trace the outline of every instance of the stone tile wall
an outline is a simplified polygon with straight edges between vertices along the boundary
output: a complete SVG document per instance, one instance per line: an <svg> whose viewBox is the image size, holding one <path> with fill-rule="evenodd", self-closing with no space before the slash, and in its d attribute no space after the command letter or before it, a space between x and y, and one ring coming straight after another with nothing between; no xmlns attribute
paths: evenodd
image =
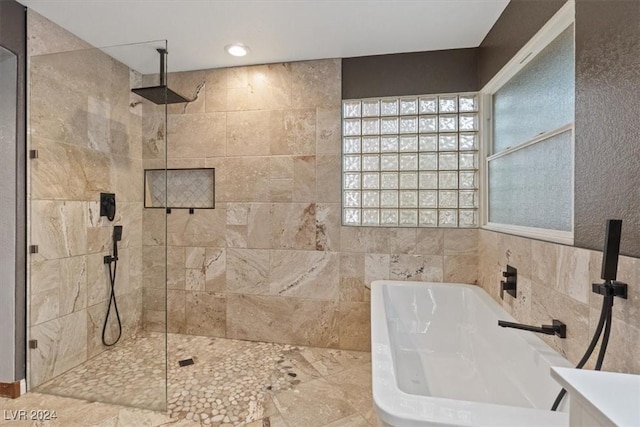
<svg viewBox="0 0 640 427"><path fill-rule="evenodd" d="M123 338L133 334L141 327L142 287L142 179L141 108L130 108L130 86L141 79L125 66L30 10L28 15L30 104L29 148L38 150L39 156L30 162L30 243L38 245L38 253L30 256L30 269L28 331L29 339L38 339L38 348L28 352L29 387L34 387L102 352L101 333L109 295L108 274L102 258L111 252L112 224L124 225L119 255L117 282L119 308L124 327ZM117 196L117 215L114 224L99 216L99 192L115 192ZM75 52L51 54L71 50Z"/></svg>
<svg viewBox="0 0 640 427"><path fill-rule="evenodd" d="M602 252L549 243L480 229L479 236L479 264L480 284L485 290L520 322L536 325L549 324L551 319L556 318L567 324L567 339L541 335L544 340L575 364L581 359L592 337L599 318L603 297L591 292L591 283L602 283L600 277L602 258ZM637 356L640 350L640 259L621 256L619 260L618 280L628 283L629 299L625 300L618 298L614 300L612 330L603 368L605 370L640 374L640 360ZM508 264L518 269L518 287L516 300L506 294L503 301L499 296L501 273ZM587 367L593 367L598 352L597 348Z"/></svg>
<svg viewBox="0 0 640 427"><path fill-rule="evenodd" d="M333 59L169 74L169 87L186 96L199 96L192 104L170 106L168 124L168 168L216 167L216 210L174 211L167 217L168 267L168 319L170 332L360 350L369 350L369 296L363 284L381 278L475 283L477 279L477 230L355 228L341 227L341 61ZM144 209L144 323L148 330L161 330L164 325L163 281L155 267L163 262L164 212ZM143 147L145 169L163 166L162 121L144 114Z"/></svg>

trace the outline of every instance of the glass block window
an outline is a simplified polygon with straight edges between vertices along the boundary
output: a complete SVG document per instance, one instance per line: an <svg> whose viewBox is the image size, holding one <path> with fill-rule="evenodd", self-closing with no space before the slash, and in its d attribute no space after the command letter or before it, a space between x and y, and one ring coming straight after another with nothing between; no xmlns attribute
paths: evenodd
<svg viewBox="0 0 640 427"><path fill-rule="evenodd" d="M477 93L465 93L370 99L343 100L343 109L342 179L343 187L343 224L353 226L411 227L478 227L478 193L479 103Z"/></svg>

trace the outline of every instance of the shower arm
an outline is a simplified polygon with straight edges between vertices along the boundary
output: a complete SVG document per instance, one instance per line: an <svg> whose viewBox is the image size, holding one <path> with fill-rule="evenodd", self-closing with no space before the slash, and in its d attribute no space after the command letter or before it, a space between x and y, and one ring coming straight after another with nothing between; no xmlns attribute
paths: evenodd
<svg viewBox="0 0 640 427"><path fill-rule="evenodd" d="M167 53L168 53L166 49L162 48L158 48L157 51L160 55L160 86L165 86L166 84L166 77L165 62Z"/></svg>

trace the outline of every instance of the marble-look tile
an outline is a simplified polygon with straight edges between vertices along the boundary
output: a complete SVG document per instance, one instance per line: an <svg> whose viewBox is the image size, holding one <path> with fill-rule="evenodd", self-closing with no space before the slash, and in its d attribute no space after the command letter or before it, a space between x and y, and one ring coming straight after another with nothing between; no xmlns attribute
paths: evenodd
<svg viewBox="0 0 640 427"><path fill-rule="evenodd" d="M86 254L87 249L86 218L85 210L86 204L82 202L64 202L31 200L31 243L38 245L40 255L46 259L52 259Z"/></svg>
<svg viewBox="0 0 640 427"><path fill-rule="evenodd" d="M226 272L226 291L231 293L268 295L270 293L269 284L270 258L269 250L251 249L227 249Z"/></svg>
<svg viewBox="0 0 640 427"><path fill-rule="evenodd" d="M306 251L293 251L271 250L270 255L269 286L272 295L288 296L332 300L338 300L339 274L339 259L338 254L330 252Z"/></svg>
<svg viewBox="0 0 640 427"><path fill-rule="evenodd" d="M271 205L271 247L283 249L306 249L311 250L316 248L316 205L313 203L309 204L305 203L291 203L287 204L279 203L275 203Z"/></svg>
<svg viewBox="0 0 640 427"><path fill-rule="evenodd" d="M227 338L254 340L326 347L338 347L338 303L334 301L312 300L297 298L228 294L227 299Z"/></svg>
<svg viewBox="0 0 640 427"><path fill-rule="evenodd" d="M226 274L227 264L226 249L222 248L206 248L206 253L204 265L205 273L205 290L209 292L223 292L226 285Z"/></svg>
<svg viewBox="0 0 640 427"><path fill-rule="evenodd" d="M318 107L316 111L317 118L316 131L316 154L326 154L337 155L341 153L341 137L342 133L341 126L341 109L339 105L331 107Z"/></svg>
<svg viewBox="0 0 640 427"><path fill-rule="evenodd" d="M223 113L208 113L206 114L196 114L170 115L168 119L168 141L167 145L169 158L195 158L223 156L226 154L228 145L226 129L227 129L227 116Z"/></svg>
<svg viewBox="0 0 640 427"><path fill-rule="evenodd" d="M612 322L610 337L605 356L602 370L625 373L640 374L640 362L636 356L640 350L640 330L636 325L614 318ZM600 309L591 308L589 322L589 339L590 339L597 325L600 315ZM600 346L599 344L586 367L593 370ZM614 308L614 312L616 311L619 299L615 301Z"/></svg>
<svg viewBox="0 0 640 427"><path fill-rule="evenodd" d="M444 257L444 277L443 279L445 282L456 283L478 284L478 257L475 255L453 255Z"/></svg>
<svg viewBox="0 0 640 427"><path fill-rule="evenodd" d="M30 8L27 11L29 25L28 40L28 52L29 56L35 56L61 52L73 51L83 49L92 49L93 46L41 15ZM50 42L55 39L55 43Z"/></svg>
<svg viewBox="0 0 640 427"><path fill-rule="evenodd" d="M148 288L165 288L166 284L166 279L165 275L166 267L165 257L166 259L165 248L160 246L146 246L142 248L142 261L143 287Z"/></svg>
<svg viewBox="0 0 640 427"><path fill-rule="evenodd" d="M226 297L216 294L205 292L186 292L186 327L185 332L190 335L213 336L224 337L226 329Z"/></svg>
<svg viewBox="0 0 640 427"><path fill-rule="evenodd" d="M531 320L533 324L550 324L552 319L557 319L567 324L567 335L566 339L548 336L541 337L570 361L575 364L579 361L582 356L590 338L589 334L589 307L561 293L539 285L532 285Z"/></svg>
<svg viewBox="0 0 640 427"><path fill-rule="evenodd" d="M368 421L359 414L354 414L352 415L333 422L324 426L325 427L369 427L370 425Z"/></svg>
<svg viewBox="0 0 640 427"><path fill-rule="evenodd" d="M293 187L292 200L295 202L312 202L316 200L316 156L297 156L293 158Z"/></svg>
<svg viewBox="0 0 640 427"><path fill-rule="evenodd" d="M499 233L497 242L499 250L499 256L500 264L503 270L506 270L506 266L510 265L514 267L518 270L518 275L529 277L531 277L531 239L525 238Z"/></svg>
<svg viewBox="0 0 640 427"><path fill-rule="evenodd" d="M365 251L371 253L391 253L390 248L390 243L394 235L396 230L392 228L371 227L371 228L364 228L365 238Z"/></svg>
<svg viewBox="0 0 640 427"><path fill-rule="evenodd" d="M561 246L556 244L542 241L531 240L531 278L537 283L552 288L556 288L557 284L558 274L559 251Z"/></svg>
<svg viewBox="0 0 640 427"><path fill-rule="evenodd" d="M327 203L316 204L315 221L316 238L315 249L321 251L339 251L341 246L341 208L339 204Z"/></svg>
<svg viewBox="0 0 640 427"><path fill-rule="evenodd" d="M278 140L282 138L282 111L275 111L264 110L260 111L237 111L227 113L227 156L266 156L270 154L273 141Z"/></svg>
<svg viewBox="0 0 640 427"><path fill-rule="evenodd" d="M85 361L87 357L87 310L82 310L63 317L57 318L30 328L30 339L38 340L38 348L30 351L30 387L35 387Z"/></svg>
<svg viewBox="0 0 640 427"><path fill-rule="evenodd" d="M228 76L231 71L229 68L221 68L217 69L205 70L205 112L223 112L228 110L227 103L227 98Z"/></svg>
<svg viewBox="0 0 640 427"><path fill-rule="evenodd" d="M206 253L206 248L202 247L186 247L185 250L185 267L192 269L203 269L205 261Z"/></svg>
<svg viewBox="0 0 640 427"><path fill-rule="evenodd" d="M38 199L79 200L89 200L97 193L110 191L111 180L110 171L111 161L109 155L75 145L56 142L38 137L32 137L32 148L39 150L39 157L31 163L31 193L33 198Z"/></svg>
<svg viewBox="0 0 640 427"><path fill-rule="evenodd" d="M167 249L167 255L166 270L167 274L166 279L168 289L183 290L185 289L185 248L178 246L169 246Z"/></svg>
<svg viewBox="0 0 640 427"><path fill-rule="evenodd" d="M354 408L346 401L347 394L339 388L332 385L323 378L300 384L295 390L285 391L276 394L274 400L279 411L289 425L310 427L319 426L341 419L356 412Z"/></svg>
<svg viewBox="0 0 640 427"><path fill-rule="evenodd" d="M188 210L173 210L167 219L167 240L169 246L208 247L223 247L225 244L226 209L209 209L195 210L195 214L189 214Z"/></svg>
<svg viewBox="0 0 640 427"><path fill-rule="evenodd" d="M226 175L224 183L225 187L221 189L218 185L216 190L222 200L229 202L250 202L254 201L259 202L268 202L269 192L269 163L265 157L227 157L224 162L226 170Z"/></svg>
<svg viewBox="0 0 640 427"><path fill-rule="evenodd" d="M269 156L269 179L293 179L294 175L294 156Z"/></svg>
<svg viewBox="0 0 640 427"><path fill-rule="evenodd" d="M294 180L291 178L286 178L282 179L278 178L276 179L269 179L269 199L273 202L289 202L293 201L294 185Z"/></svg>
<svg viewBox="0 0 640 427"><path fill-rule="evenodd" d="M448 229L444 231L444 255L475 255L478 250L478 229Z"/></svg>
<svg viewBox="0 0 640 427"><path fill-rule="evenodd" d="M393 254L415 254L418 228L398 228L393 230L389 243L389 252Z"/></svg>
<svg viewBox="0 0 640 427"><path fill-rule="evenodd" d="M271 236L271 204L265 203L228 203L228 211L234 212L231 219L227 213L227 220L226 239L227 247L246 248L269 248Z"/></svg>
<svg viewBox="0 0 640 427"><path fill-rule="evenodd" d="M136 202L140 203L140 208L144 198L144 190L143 186L144 178L143 161L140 159L134 159L122 156L112 156L109 168L113 183L112 192L116 192L118 199L118 207L120 207L122 201L129 202Z"/></svg>
<svg viewBox="0 0 640 427"><path fill-rule="evenodd" d="M340 228L341 252L363 253L366 252L367 238L368 237L366 233L367 229L362 227L351 227L341 226Z"/></svg>
<svg viewBox="0 0 640 427"><path fill-rule="evenodd" d="M341 155L318 155L316 158L316 192L317 202L341 203L341 181L339 178L341 174Z"/></svg>
<svg viewBox="0 0 640 427"><path fill-rule="evenodd" d="M391 256L387 254L365 254L365 272L364 276L365 284L369 285L372 281L379 280L386 280L390 279L390 272Z"/></svg>
<svg viewBox="0 0 640 427"><path fill-rule="evenodd" d="M588 250L564 246L560 246L558 251L557 268L557 275L555 288L560 292L572 298L585 304L589 302L589 295L591 292L591 287L589 267L590 255Z"/></svg>
<svg viewBox="0 0 640 427"><path fill-rule="evenodd" d="M371 416L369 413L373 407L372 396L371 369L370 364L362 364L349 370L327 377L327 381L334 386L342 390L345 394L346 399L348 403L367 419Z"/></svg>
<svg viewBox="0 0 640 427"><path fill-rule="evenodd" d="M519 277L518 282L516 298L511 297L509 294L504 293L504 299L498 300L502 307L506 309L509 313L521 323L529 324L533 324L537 321L532 320L532 312L533 286L541 286L525 277ZM545 320L541 323L547 324Z"/></svg>
<svg viewBox="0 0 640 427"><path fill-rule="evenodd" d="M312 61L296 62L291 64L292 76L292 106L295 108L303 108L327 106L330 107L339 107L341 100L341 59L327 59Z"/></svg>
<svg viewBox="0 0 640 427"><path fill-rule="evenodd" d="M287 63L280 63L245 67L229 68L227 75L227 104L226 108L230 111L265 110L274 109L287 109L291 107L291 65Z"/></svg>
<svg viewBox="0 0 640 427"><path fill-rule="evenodd" d="M172 90L188 99L194 101L186 103L172 104L167 106L167 113L171 115L193 113L204 113L206 100L205 97L206 73L203 71L190 71L186 72L173 72L167 74L167 84Z"/></svg>
<svg viewBox="0 0 640 427"><path fill-rule="evenodd" d="M418 229L416 233L416 246L413 253L427 255L440 255L444 254L444 236L445 230L431 229Z"/></svg>
<svg viewBox="0 0 640 427"><path fill-rule="evenodd" d="M186 333L186 294L188 293L183 290L167 290L167 299L166 303L167 307L166 316L166 328L169 333ZM164 324L163 320L160 324Z"/></svg>
<svg viewBox="0 0 640 427"><path fill-rule="evenodd" d="M85 256L53 260L44 260L35 258L31 264L30 314L30 327L86 308L87 304L87 261Z"/></svg>
<svg viewBox="0 0 640 427"><path fill-rule="evenodd" d="M371 333L370 326L371 322L370 315L370 304L367 302L362 302L340 301L340 308L339 331L339 347L343 349L363 351L371 351Z"/></svg>
<svg viewBox="0 0 640 427"><path fill-rule="evenodd" d="M318 348L308 347L302 349L301 354L321 375L325 377L359 366L366 365L370 365L371 359L371 353L338 349Z"/></svg>
<svg viewBox="0 0 640 427"><path fill-rule="evenodd" d="M185 271L185 290L190 291L205 291L205 273L204 268L197 269L187 268Z"/></svg>
<svg viewBox="0 0 640 427"><path fill-rule="evenodd" d="M143 209L142 241L144 246L153 246L164 245L166 240L165 231L165 227L167 216L163 209Z"/></svg>
<svg viewBox="0 0 640 427"><path fill-rule="evenodd" d="M441 282L443 279L443 257L439 256L417 255L394 255L390 255L389 272L389 279L394 280L424 281L435 282Z"/></svg>
<svg viewBox="0 0 640 427"><path fill-rule="evenodd" d="M340 253L340 270L339 299L342 301L365 301L364 267L364 254Z"/></svg>
<svg viewBox="0 0 640 427"><path fill-rule="evenodd" d="M315 109L302 109L298 110L284 110L282 113L282 118L273 118L272 126L277 126L278 136L270 138L270 153L273 155L285 155L314 156L316 153L315 143L316 137L316 113Z"/></svg>

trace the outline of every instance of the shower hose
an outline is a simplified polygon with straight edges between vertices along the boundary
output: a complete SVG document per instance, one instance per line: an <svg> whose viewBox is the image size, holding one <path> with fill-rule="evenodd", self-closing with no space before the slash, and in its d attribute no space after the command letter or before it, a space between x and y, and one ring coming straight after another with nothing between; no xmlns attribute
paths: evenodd
<svg viewBox="0 0 640 427"><path fill-rule="evenodd" d="M119 340L122 334L122 324L117 305L117 302L115 294L115 282L117 270L117 251L116 246L117 244L114 240L114 256L105 259L105 263L108 264L110 287L110 295L108 307L103 326L102 333L102 343L108 347L115 345ZM115 341L108 343L106 339L106 330L111 311L112 304L113 305L118 327L118 333ZM113 269L111 266L113 263Z"/></svg>
<svg viewBox="0 0 640 427"><path fill-rule="evenodd" d="M602 341L594 370L601 370L605 354L609 339L612 319L613 295L604 296L600 317L593 337L585 353L582 358L576 366L576 369L582 369L593 353L599 339L602 335ZM553 411L557 410L567 391L563 388L560 392L555 400L551 409Z"/></svg>

